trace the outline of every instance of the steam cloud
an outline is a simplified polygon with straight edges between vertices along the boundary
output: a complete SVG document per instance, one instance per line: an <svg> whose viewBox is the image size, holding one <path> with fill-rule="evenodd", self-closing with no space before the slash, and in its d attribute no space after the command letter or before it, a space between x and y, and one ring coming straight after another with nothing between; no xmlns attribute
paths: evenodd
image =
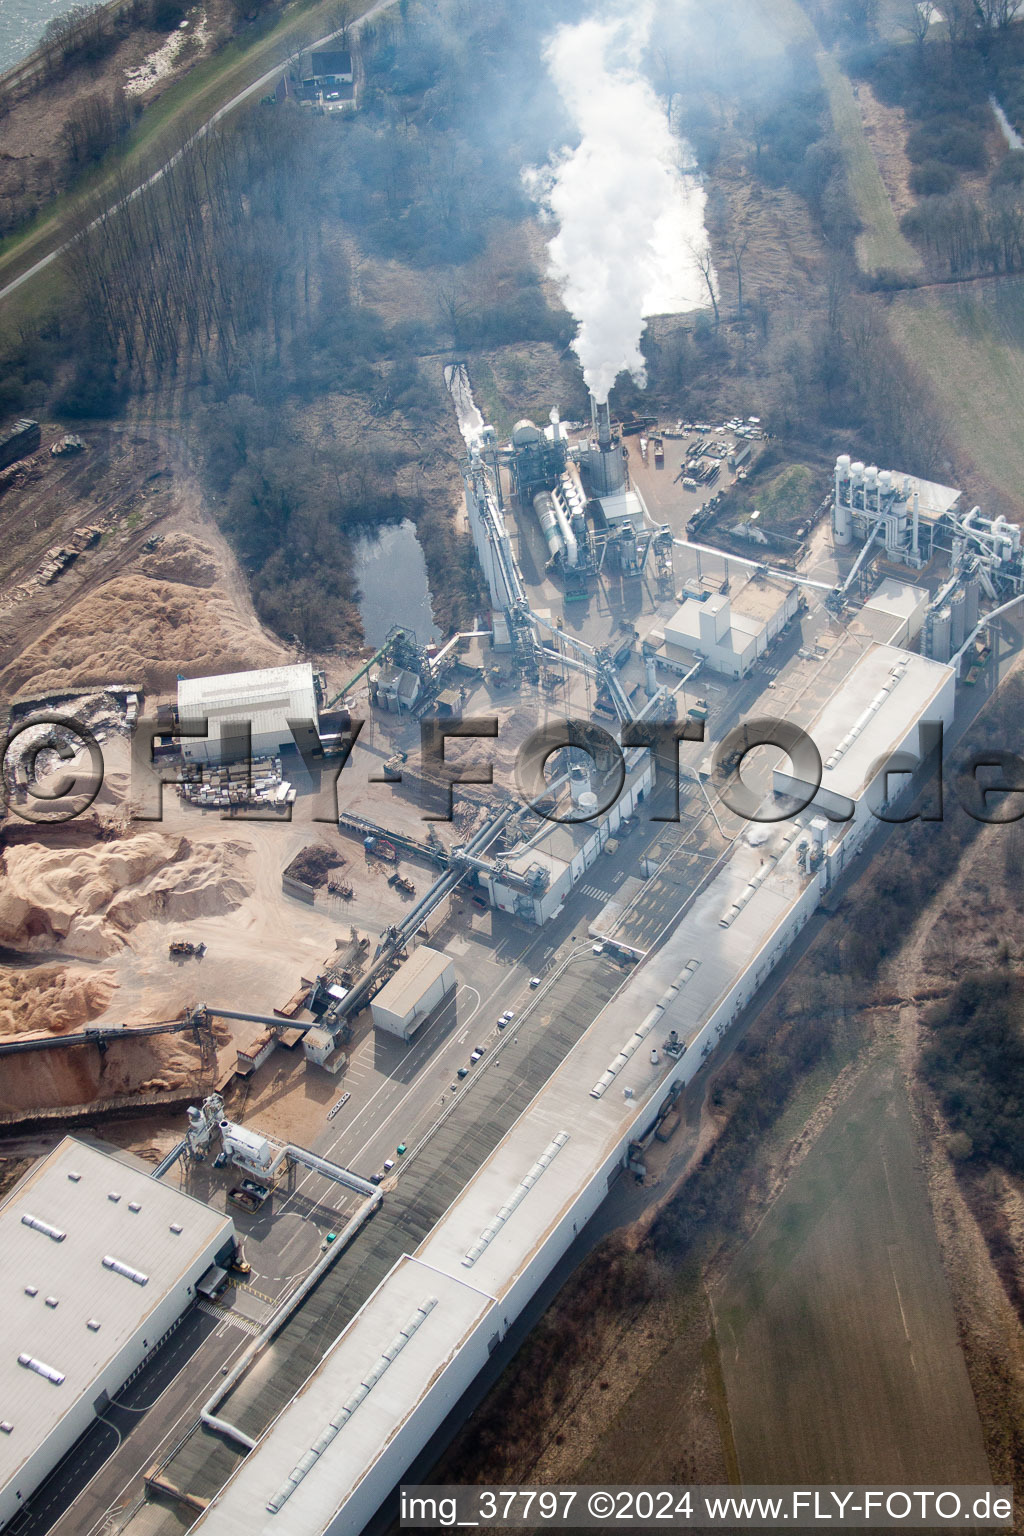
<svg viewBox="0 0 1024 1536"><path fill-rule="evenodd" d="M534 196L559 225L549 247L552 273L579 328L574 347L595 400L603 403L620 371L627 370L641 387L647 381L639 342L648 314L685 312L706 302L706 288L691 249L703 246L704 193L694 177L682 175L680 145L653 90L639 72L653 17L649 5L625 18L592 19L558 28L545 49L546 64L580 136L579 145L542 171L527 172L526 181Z"/></svg>

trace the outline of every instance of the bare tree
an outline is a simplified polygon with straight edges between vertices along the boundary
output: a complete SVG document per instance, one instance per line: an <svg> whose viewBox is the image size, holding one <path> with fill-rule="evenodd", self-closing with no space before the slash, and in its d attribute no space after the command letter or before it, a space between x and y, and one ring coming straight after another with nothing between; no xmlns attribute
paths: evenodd
<svg viewBox="0 0 1024 1536"><path fill-rule="evenodd" d="M901 30L909 34L920 50L923 48L932 24L932 7L928 0L908 0L900 25Z"/></svg>
<svg viewBox="0 0 1024 1536"><path fill-rule="evenodd" d="M1024 0L977 0L978 9L986 26L992 30L1005 30L1016 20L1024 7Z"/></svg>
<svg viewBox="0 0 1024 1536"><path fill-rule="evenodd" d="M973 0L946 0L943 11L949 41L954 51L966 44L970 38L977 24L978 16Z"/></svg>
<svg viewBox="0 0 1024 1536"><path fill-rule="evenodd" d="M751 232L747 230L741 230L734 234L730 239L728 248L733 261L737 285L737 314L741 319L744 313L743 294L743 271L742 264L751 239Z"/></svg>
<svg viewBox="0 0 1024 1536"><path fill-rule="evenodd" d="M436 294L436 303L441 319L450 338L452 349L458 349L462 321L465 314L465 306L462 296L462 291L455 277L451 276L445 279L438 288Z"/></svg>
<svg viewBox="0 0 1024 1536"><path fill-rule="evenodd" d="M717 331L720 320L719 304L714 279L714 271L710 244L705 242L703 246L695 246L688 243L688 247L695 262L704 279L710 298L714 316L714 325Z"/></svg>

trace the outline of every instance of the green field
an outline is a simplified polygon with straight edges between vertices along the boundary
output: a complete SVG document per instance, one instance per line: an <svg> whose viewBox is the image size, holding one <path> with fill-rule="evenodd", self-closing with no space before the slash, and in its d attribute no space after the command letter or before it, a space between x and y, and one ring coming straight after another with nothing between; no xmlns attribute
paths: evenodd
<svg viewBox="0 0 1024 1536"><path fill-rule="evenodd" d="M871 1068L838 1111L713 1295L717 1337L740 1476L746 1483L912 1482L921 1478L973 1483L990 1479L979 1421L962 1356L924 1184L917 1167L905 1097L891 1061Z"/></svg>
<svg viewBox="0 0 1024 1536"><path fill-rule="evenodd" d="M863 227L857 238L857 254L860 267L868 275L884 270L908 277L921 271L921 262L918 253L902 234L873 152L864 132L860 114L850 81L830 55L822 52L817 55L821 77L828 99L833 123L843 156L852 198Z"/></svg>
<svg viewBox="0 0 1024 1536"><path fill-rule="evenodd" d="M1024 441L1013 425L1024 417L1024 278L1007 277L897 295L888 311L891 330L907 356L923 371L935 393L959 455L974 464L977 474L1024 511Z"/></svg>

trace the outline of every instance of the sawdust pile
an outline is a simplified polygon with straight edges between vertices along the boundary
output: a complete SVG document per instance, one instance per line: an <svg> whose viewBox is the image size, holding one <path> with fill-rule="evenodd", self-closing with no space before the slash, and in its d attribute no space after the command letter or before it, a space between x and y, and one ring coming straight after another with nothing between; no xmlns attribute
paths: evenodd
<svg viewBox="0 0 1024 1536"><path fill-rule="evenodd" d="M154 692L175 688L179 674L206 675L280 664L288 658L283 649L270 642L252 621L242 619L225 593L135 575L115 578L77 602L3 671L0 684L12 694L29 689L38 693L128 678Z"/></svg>
<svg viewBox="0 0 1024 1536"><path fill-rule="evenodd" d="M214 553L209 546L183 532L168 534L156 551L143 557L139 563L139 570L149 578L201 588L213 587L217 579L218 569Z"/></svg>
<svg viewBox="0 0 1024 1536"><path fill-rule="evenodd" d="M88 1045L5 1058L4 1072L0 1077L0 1113L26 1113L40 1108L85 1106L112 1101L122 1101L125 1095L185 1092L200 1095L212 1084L209 1074L204 1074L200 1051L187 1034L112 1041L103 1055Z"/></svg>
<svg viewBox="0 0 1024 1536"><path fill-rule="evenodd" d="M111 969L93 970L49 964L22 970L0 972L0 1036L40 1032L61 1033L75 1029L101 1015L107 1008L117 983L116 975Z"/></svg>
<svg viewBox="0 0 1024 1536"><path fill-rule="evenodd" d="M74 851L29 844L8 848L3 855L3 879L0 883L0 943L30 953L58 948L70 955L93 959L110 956L127 944L130 929L152 918L177 922L236 909L251 891L242 874L249 850L239 842L195 843L184 837L158 833L144 833L125 840Z"/></svg>

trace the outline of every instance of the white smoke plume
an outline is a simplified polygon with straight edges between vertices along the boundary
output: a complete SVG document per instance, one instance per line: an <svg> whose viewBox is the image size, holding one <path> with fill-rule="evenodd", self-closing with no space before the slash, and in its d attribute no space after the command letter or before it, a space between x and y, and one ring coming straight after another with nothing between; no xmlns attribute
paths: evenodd
<svg viewBox="0 0 1024 1536"><path fill-rule="evenodd" d="M592 19L558 28L545 49L546 64L579 135L579 145L542 171L526 173L527 186L559 227L549 246L552 273L579 328L574 347L595 400L604 402L618 374L626 369L641 386L647 381L639 343L647 314L689 311L707 300L706 287L691 250L703 246L704 193L695 177L682 174L681 147L652 88L639 72L653 16L649 5L635 8L628 18Z"/></svg>

